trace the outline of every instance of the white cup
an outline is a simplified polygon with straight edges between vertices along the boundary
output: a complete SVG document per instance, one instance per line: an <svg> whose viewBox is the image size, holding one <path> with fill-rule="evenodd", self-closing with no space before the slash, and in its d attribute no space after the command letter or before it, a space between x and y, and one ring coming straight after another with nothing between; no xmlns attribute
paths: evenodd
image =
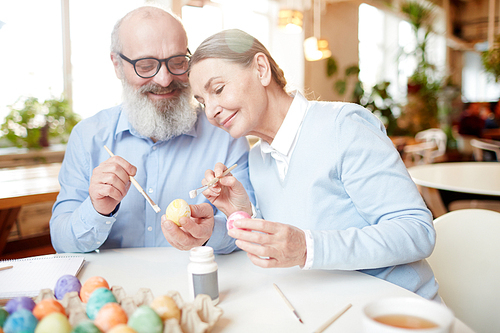
<svg viewBox="0 0 500 333"><path fill-rule="evenodd" d="M408 297L403 297L399 298L387 298L378 300L371 303L367 304L363 310L363 324L365 332L375 333L450 333L452 329L454 320L454 316L451 310L444 306L436 302L418 298ZM378 318L381 316L408 316L417 317L431 322L438 326L432 328L403 328L381 323L373 318Z"/></svg>

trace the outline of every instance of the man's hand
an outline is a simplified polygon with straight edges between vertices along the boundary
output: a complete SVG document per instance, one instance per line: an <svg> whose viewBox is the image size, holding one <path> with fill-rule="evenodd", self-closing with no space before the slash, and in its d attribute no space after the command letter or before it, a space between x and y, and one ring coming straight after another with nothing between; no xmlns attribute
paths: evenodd
<svg viewBox="0 0 500 333"><path fill-rule="evenodd" d="M190 250L191 248L204 245L212 235L214 224L214 218L213 209L211 205L207 203L203 203L198 205L190 205L191 213L191 217L184 217L179 220L181 227L179 227L170 220L166 219L165 214L161 218L161 227L164 235L168 242L174 247L181 250Z"/></svg>
<svg viewBox="0 0 500 333"><path fill-rule="evenodd" d="M129 176L135 176L137 169L135 167L119 156L114 156L103 162L97 167L93 171L90 182L89 193L91 201L96 211L103 215L109 215L121 201L127 193L131 184Z"/></svg>

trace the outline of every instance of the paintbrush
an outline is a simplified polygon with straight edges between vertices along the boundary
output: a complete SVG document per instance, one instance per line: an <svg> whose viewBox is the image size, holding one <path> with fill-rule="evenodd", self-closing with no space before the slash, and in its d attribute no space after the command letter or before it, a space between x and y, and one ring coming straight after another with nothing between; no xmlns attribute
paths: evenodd
<svg viewBox="0 0 500 333"><path fill-rule="evenodd" d="M189 197L192 199L207 189L215 184L223 177L233 170L237 165L238 164L234 164L234 165L224 171L220 177L217 177L213 179L208 183L206 185L194 190L191 190L189 193Z"/></svg>
<svg viewBox="0 0 500 333"><path fill-rule="evenodd" d="M157 213L161 211L160 207L152 201L152 200L146 193L140 185L135 179L134 177L130 176L129 175L130 180L132 183L136 188L144 197L146 200L151 206L155 211ZM105 144L104 147L108 153L111 157L115 156L109 149Z"/></svg>
<svg viewBox="0 0 500 333"><path fill-rule="evenodd" d="M273 283L273 285L281 297L285 302L286 304L290 309L298 320L302 323L304 322L302 320L295 309L286 297L281 290L277 285Z"/></svg>

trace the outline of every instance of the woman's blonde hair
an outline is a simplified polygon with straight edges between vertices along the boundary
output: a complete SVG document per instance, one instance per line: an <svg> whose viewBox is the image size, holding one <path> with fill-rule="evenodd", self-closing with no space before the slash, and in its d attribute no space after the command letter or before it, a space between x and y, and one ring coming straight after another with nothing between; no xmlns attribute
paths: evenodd
<svg viewBox="0 0 500 333"><path fill-rule="evenodd" d="M190 66L208 58L213 58L222 59L248 67L252 62L256 53L263 53L269 61L273 78L280 87L284 89L287 83L282 69L277 64L263 44L255 38L247 33L237 29L231 29L219 32L209 37L202 42L191 57Z"/></svg>

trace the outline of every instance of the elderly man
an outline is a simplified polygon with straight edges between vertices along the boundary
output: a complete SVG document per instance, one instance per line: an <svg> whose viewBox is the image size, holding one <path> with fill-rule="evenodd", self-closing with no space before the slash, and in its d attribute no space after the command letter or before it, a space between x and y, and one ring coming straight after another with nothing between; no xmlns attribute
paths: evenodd
<svg viewBox="0 0 500 333"><path fill-rule="evenodd" d="M58 252L86 252L101 248L172 246L184 250L205 244L214 248L217 253L227 253L236 250L235 241L226 234L225 216L208 203L202 195L190 200L189 191L200 186L205 170L213 168L218 161L228 165L239 164L231 173L253 193L248 177L248 143L245 139L234 140L225 132L210 125L204 114L194 106L187 78L189 55L186 32L178 19L160 8L147 6L132 11L118 21L112 33L111 56L115 71L123 86L123 105L104 110L78 124L72 132L59 176L61 191L54 206L50 226L53 247ZM169 203L178 197L185 200L191 205L192 217L180 219L181 228L162 217ZM134 177L152 200L163 210L157 214L140 192L130 186L130 176ZM116 155L110 158L104 147L105 145Z"/></svg>

